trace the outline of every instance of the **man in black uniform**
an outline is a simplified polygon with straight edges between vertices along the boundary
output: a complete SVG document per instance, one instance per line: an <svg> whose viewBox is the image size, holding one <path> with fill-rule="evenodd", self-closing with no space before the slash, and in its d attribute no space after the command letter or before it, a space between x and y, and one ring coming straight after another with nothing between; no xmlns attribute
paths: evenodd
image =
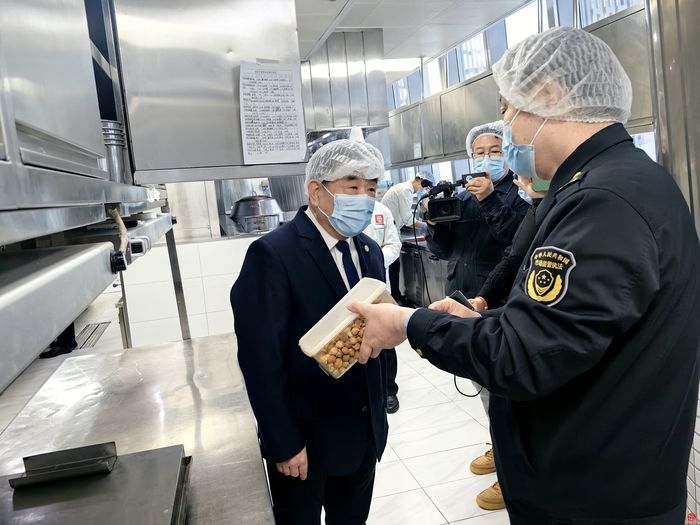
<svg viewBox="0 0 700 525"><path fill-rule="evenodd" d="M700 308L700 247L686 203L670 175L635 146L622 125L630 115L631 82L608 46L588 32L569 28L558 28L528 38L507 52L492 70L504 101L506 159L517 173L526 175L528 165L552 185L536 212L537 232L505 307L481 316L448 299L433 305L434 310L358 305L351 307L367 319L361 361L399 342L406 334L415 351L439 368L479 381L493 394L490 412L499 478L512 524L683 524L686 505L686 474L695 421L698 387L698 348L700 325L695 318Z"/></svg>

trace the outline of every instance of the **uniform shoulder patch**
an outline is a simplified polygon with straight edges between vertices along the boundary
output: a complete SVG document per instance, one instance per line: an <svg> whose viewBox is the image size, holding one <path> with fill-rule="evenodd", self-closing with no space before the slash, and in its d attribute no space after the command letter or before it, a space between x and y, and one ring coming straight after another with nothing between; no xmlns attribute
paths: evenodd
<svg viewBox="0 0 700 525"><path fill-rule="evenodd" d="M526 281L526 291L528 296L539 303L549 306L553 306L559 303L565 296L568 288L570 272L577 266L573 253L556 247L549 246L538 248L533 252Z"/></svg>

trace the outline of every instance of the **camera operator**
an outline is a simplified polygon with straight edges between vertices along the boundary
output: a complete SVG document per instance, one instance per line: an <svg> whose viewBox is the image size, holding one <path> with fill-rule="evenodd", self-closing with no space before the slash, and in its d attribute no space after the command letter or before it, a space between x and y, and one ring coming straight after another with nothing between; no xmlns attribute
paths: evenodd
<svg viewBox="0 0 700 525"><path fill-rule="evenodd" d="M466 184L467 191L460 193L460 218L452 222L434 222L428 213L428 247L437 257L449 261L446 291L450 293L460 289L468 298L476 296L491 271L502 259L505 248L510 245L513 236L528 208L528 204L518 196L518 187L514 184L512 172L505 166L502 149L503 121L497 121L472 128L466 139L466 149L473 162L474 172L486 172L487 176L474 178Z"/></svg>

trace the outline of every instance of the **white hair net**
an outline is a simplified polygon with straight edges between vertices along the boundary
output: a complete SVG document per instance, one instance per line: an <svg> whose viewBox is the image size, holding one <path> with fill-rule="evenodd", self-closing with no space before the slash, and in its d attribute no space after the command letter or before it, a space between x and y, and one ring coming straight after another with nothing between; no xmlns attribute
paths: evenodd
<svg viewBox="0 0 700 525"><path fill-rule="evenodd" d="M629 117L632 99L632 89L630 80L619 61L609 46L597 37L583 30L566 27L559 27L528 37L515 46L507 50L505 54L493 67L493 75L502 96L518 109L541 117L567 121L590 122L605 122L614 121L625 123Z"/></svg>
<svg viewBox="0 0 700 525"><path fill-rule="evenodd" d="M479 136L488 135L497 137L501 139L503 138L503 120L493 122L484 124L472 128L469 132L466 139L466 149L469 156L471 157L473 153L473 144Z"/></svg>
<svg viewBox="0 0 700 525"><path fill-rule="evenodd" d="M315 152L307 164L306 171L306 185L310 180L327 181L334 181L350 175L355 175L368 180L381 179L384 175L384 160L380 150L368 143L344 139L328 143Z"/></svg>

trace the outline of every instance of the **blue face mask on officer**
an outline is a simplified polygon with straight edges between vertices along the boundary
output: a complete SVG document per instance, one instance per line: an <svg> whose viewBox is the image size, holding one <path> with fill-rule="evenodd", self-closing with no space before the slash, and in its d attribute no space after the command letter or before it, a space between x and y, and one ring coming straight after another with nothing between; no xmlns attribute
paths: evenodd
<svg viewBox="0 0 700 525"><path fill-rule="evenodd" d="M328 193L333 196L334 202L334 209L329 217L319 206L318 210L328 218L331 225L340 235L350 238L355 236L362 232L370 224L375 204L375 199L365 194L352 195L348 194L333 194L324 184L320 184Z"/></svg>
<svg viewBox="0 0 700 525"><path fill-rule="evenodd" d="M544 189L544 185L548 186L548 182L538 178L536 174L535 165L535 151L534 142L541 130L542 130L548 119L545 119L535 134L532 140L529 144L514 144L512 138L512 125L521 112L519 109L514 117L509 123L504 121L503 149L505 160L513 171L519 175L539 181L540 188Z"/></svg>
<svg viewBox="0 0 700 525"><path fill-rule="evenodd" d="M486 155L474 159L474 170L477 172L487 172L490 176L493 182L496 183L503 179L506 174L505 167L505 160L503 156L493 154L491 155Z"/></svg>

